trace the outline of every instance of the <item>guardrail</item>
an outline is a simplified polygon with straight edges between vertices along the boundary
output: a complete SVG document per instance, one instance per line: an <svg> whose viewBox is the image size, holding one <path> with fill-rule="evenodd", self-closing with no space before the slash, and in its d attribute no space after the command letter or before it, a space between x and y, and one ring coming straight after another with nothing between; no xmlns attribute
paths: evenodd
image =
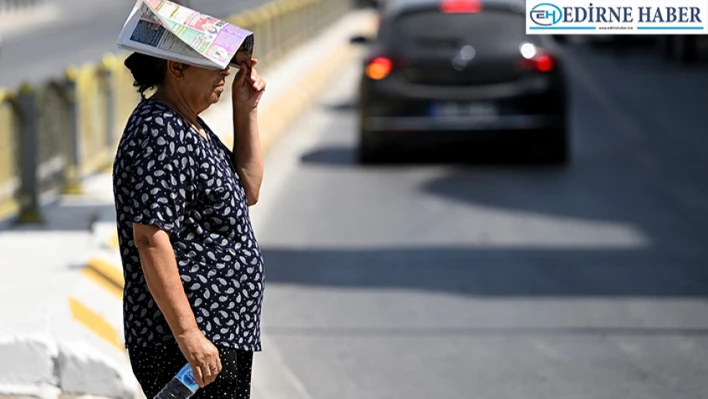
<svg viewBox="0 0 708 399"><path fill-rule="evenodd" d="M133 81L131 74L122 64L127 54L108 54L100 62L79 67L69 67L61 77L36 86L24 84L16 91L0 89L0 219L15 214L19 223L41 223L40 199L44 194L58 193L77 194L82 191L82 180L87 176L112 166L113 155L123 128L139 97L132 85ZM258 58L261 70L266 68L298 45L307 41L354 7L352 0L277 0L258 8L225 19L229 22L254 32L255 42L254 57Z"/></svg>

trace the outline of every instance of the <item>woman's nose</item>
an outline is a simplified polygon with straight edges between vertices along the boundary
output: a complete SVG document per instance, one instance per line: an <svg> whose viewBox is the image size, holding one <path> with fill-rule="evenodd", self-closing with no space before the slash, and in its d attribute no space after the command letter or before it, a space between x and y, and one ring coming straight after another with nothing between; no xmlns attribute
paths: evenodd
<svg viewBox="0 0 708 399"><path fill-rule="evenodd" d="M222 75L227 76L229 76L231 71L231 67L229 66L226 67L226 68L222 70Z"/></svg>

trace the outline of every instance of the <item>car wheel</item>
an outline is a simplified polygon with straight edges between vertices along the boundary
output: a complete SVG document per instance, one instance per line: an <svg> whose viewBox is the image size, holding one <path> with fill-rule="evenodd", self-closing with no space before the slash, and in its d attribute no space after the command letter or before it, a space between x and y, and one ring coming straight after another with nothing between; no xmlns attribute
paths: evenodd
<svg viewBox="0 0 708 399"><path fill-rule="evenodd" d="M373 164L378 163L383 161L383 156L381 146L373 142L366 131L364 131L360 134L358 146L356 151L357 161L360 164Z"/></svg>
<svg viewBox="0 0 708 399"><path fill-rule="evenodd" d="M554 133L547 144L546 158L549 163L557 165L564 165L568 163L570 152L567 134L566 130L559 130L554 132Z"/></svg>

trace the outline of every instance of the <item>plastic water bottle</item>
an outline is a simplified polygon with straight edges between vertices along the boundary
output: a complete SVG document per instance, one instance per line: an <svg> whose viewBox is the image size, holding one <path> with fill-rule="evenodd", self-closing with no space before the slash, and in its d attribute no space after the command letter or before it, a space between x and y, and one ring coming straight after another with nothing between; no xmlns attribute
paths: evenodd
<svg viewBox="0 0 708 399"><path fill-rule="evenodd" d="M186 364L168 384L156 395L154 399L189 399L199 389L199 385L197 383L193 372L189 364Z"/></svg>

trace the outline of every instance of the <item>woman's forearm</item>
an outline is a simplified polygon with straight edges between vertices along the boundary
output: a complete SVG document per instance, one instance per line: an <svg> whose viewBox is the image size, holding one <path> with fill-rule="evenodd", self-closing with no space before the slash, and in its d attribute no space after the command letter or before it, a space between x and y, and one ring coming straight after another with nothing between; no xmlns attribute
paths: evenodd
<svg viewBox="0 0 708 399"><path fill-rule="evenodd" d="M261 185L263 178L263 163L258 124L257 109L247 112L240 112L234 108L233 113L234 135L234 145L233 149L234 163L240 179L246 193L246 199L249 206L253 205L258 201Z"/></svg>
<svg viewBox="0 0 708 399"><path fill-rule="evenodd" d="M178 270L174 253L168 234L152 226L140 226L135 229L144 231L137 233L135 241L139 251L141 264L149 290L176 338L185 333L198 328L194 314L187 299Z"/></svg>

